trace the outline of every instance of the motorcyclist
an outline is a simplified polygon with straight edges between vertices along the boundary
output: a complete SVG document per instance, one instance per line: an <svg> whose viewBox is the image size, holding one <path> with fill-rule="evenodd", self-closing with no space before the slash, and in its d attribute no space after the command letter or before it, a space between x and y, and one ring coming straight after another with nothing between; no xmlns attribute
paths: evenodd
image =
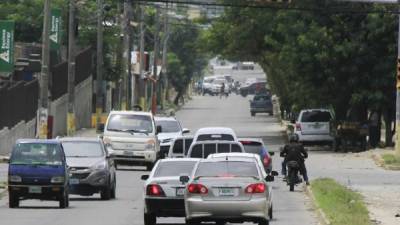
<svg viewBox="0 0 400 225"><path fill-rule="evenodd" d="M308 156L307 152L301 143L298 142L298 136L294 134L289 136L289 144L286 144L281 151L280 154L281 157L285 157L282 163L282 174L287 180L287 168L286 166L287 162L291 161L295 161L297 162L299 166L300 172L303 176L304 180L306 183L306 185L309 185L309 181L305 164L305 160Z"/></svg>

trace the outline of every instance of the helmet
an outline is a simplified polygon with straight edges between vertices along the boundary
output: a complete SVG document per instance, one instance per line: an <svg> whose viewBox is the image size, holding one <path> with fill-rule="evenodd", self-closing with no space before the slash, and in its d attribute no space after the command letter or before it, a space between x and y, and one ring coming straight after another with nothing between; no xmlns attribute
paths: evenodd
<svg viewBox="0 0 400 225"><path fill-rule="evenodd" d="M298 135L296 134L290 134L288 140L289 138L289 142L292 143L300 141L299 140Z"/></svg>

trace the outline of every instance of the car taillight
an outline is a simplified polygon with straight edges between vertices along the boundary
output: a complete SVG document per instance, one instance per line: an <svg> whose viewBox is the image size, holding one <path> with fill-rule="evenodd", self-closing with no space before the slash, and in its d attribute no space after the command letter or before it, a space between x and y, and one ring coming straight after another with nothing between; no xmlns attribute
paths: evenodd
<svg viewBox="0 0 400 225"><path fill-rule="evenodd" d="M296 123L295 127L297 131L301 131L301 124L297 123Z"/></svg>
<svg viewBox="0 0 400 225"><path fill-rule="evenodd" d="M166 195L165 194L163 190L160 185L156 184L151 184L147 186L147 189L146 194L150 196L158 196L162 197Z"/></svg>
<svg viewBox="0 0 400 225"><path fill-rule="evenodd" d="M207 194L208 192L208 190L204 185L200 184L189 184L187 188L188 192L194 194Z"/></svg>
<svg viewBox="0 0 400 225"><path fill-rule="evenodd" d="M266 189L266 185L263 183L257 183L253 184L250 184L250 185L246 187L245 192L246 193L252 194L255 193L264 193Z"/></svg>
<svg viewBox="0 0 400 225"><path fill-rule="evenodd" d="M268 167L270 164L272 159L270 159L272 158L266 155L263 159L264 166Z"/></svg>

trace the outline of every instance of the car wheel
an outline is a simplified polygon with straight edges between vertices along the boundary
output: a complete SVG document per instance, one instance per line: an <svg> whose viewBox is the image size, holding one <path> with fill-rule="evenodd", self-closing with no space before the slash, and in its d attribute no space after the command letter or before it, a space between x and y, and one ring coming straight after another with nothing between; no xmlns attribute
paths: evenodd
<svg viewBox="0 0 400 225"><path fill-rule="evenodd" d="M100 193L102 201L103 200L110 200L111 196L111 187L109 186L104 188L103 188Z"/></svg>
<svg viewBox="0 0 400 225"><path fill-rule="evenodd" d="M189 219L186 219L185 221L186 225L195 225L199 224L199 222Z"/></svg>
<svg viewBox="0 0 400 225"><path fill-rule="evenodd" d="M257 224L260 225L269 225L269 220L264 220L262 221L261 221Z"/></svg>
<svg viewBox="0 0 400 225"><path fill-rule="evenodd" d="M147 163L146 165L146 169L147 171L151 171L153 168L154 164L152 163Z"/></svg>
<svg viewBox="0 0 400 225"><path fill-rule="evenodd" d="M254 116L257 114L255 112L251 112L251 116L255 117Z"/></svg>
<svg viewBox="0 0 400 225"><path fill-rule="evenodd" d="M144 225L154 225L156 224L156 220L157 220L155 215L154 214L144 213Z"/></svg>
<svg viewBox="0 0 400 225"><path fill-rule="evenodd" d="M69 204L69 197L67 191L68 190L64 190L63 194L60 196L59 203L59 208L67 208Z"/></svg>
<svg viewBox="0 0 400 225"><path fill-rule="evenodd" d="M114 199L116 198L116 178L114 174L114 180L111 192L111 198Z"/></svg>
<svg viewBox="0 0 400 225"><path fill-rule="evenodd" d="M19 207L19 197L15 194L11 192L9 192L9 208L15 208Z"/></svg>

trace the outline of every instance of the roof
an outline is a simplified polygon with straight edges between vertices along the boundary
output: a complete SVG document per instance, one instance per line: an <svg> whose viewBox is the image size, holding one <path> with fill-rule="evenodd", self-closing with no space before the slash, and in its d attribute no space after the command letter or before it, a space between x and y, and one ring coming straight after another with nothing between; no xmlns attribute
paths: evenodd
<svg viewBox="0 0 400 225"><path fill-rule="evenodd" d="M254 158L247 157L249 158L244 157L242 158L236 157L232 160L233 159L228 159L228 161L232 161L245 162L254 162ZM227 161L226 158L220 157L222 158L214 158L208 159L210 158L205 159L201 159L200 161L201 163L206 162L216 162Z"/></svg>
<svg viewBox="0 0 400 225"><path fill-rule="evenodd" d="M260 138L238 138L238 140L239 142L244 141L258 142L264 144L263 140Z"/></svg>
<svg viewBox="0 0 400 225"><path fill-rule="evenodd" d="M35 143L52 144L60 144L60 141L56 139L19 139L15 142L18 143Z"/></svg>
<svg viewBox="0 0 400 225"><path fill-rule="evenodd" d="M187 161L192 161L196 162L201 160L198 158L168 158L166 159L162 159L161 158L160 163L165 162L172 162Z"/></svg>
<svg viewBox="0 0 400 225"><path fill-rule="evenodd" d="M226 157L233 157L237 158L241 157L246 158L255 158L259 157L259 155L252 153L238 153L234 152L232 153L215 153L208 156L208 158L214 158L219 157L217 158L223 157L221 158Z"/></svg>
<svg viewBox="0 0 400 225"><path fill-rule="evenodd" d="M233 129L225 127L204 127L206 128L201 128L196 132L196 136L202 134L233 134L231 135L236 136L235 131L234 133Z"/></svg>
<svg viewBox="0 0 400 225"><path fill-rule="evenodd" d="M197 141L193 143L193 145L202 144L234 144L243 145L240 142L236 141L219 140L218 140L207 140L203 141Z"/></svg>
<svg viewBox="0 0 400 225"><path fill-rule="evenodd" d="M194 137L190 135L191 136L185 136L187 135L183 136L179 136L175 138L175 140L180 139L193 139Z"/></svg>
<svg viewBox="0 0 400 225"><path fill-rule="evenodd" d="M63 137L59 139L62 142L98 142L101 140L97 137L98 138L92 137Z"/></svg>
<svg viewBox="0 0 400 225"><path fill-rule="evenodd" d="M112 111L111 110L110 115L118 114L125 115L141 115L152 116L152 113L151 112L135 111Z"/></svg>
<svg viewBox="0 0 400 225"><path fill-rule="evenodd" d="M155 116L154 119L156 121L176 121L178 120L174 117L170 116L163 116L157 115L159 116Z"/></svg>

